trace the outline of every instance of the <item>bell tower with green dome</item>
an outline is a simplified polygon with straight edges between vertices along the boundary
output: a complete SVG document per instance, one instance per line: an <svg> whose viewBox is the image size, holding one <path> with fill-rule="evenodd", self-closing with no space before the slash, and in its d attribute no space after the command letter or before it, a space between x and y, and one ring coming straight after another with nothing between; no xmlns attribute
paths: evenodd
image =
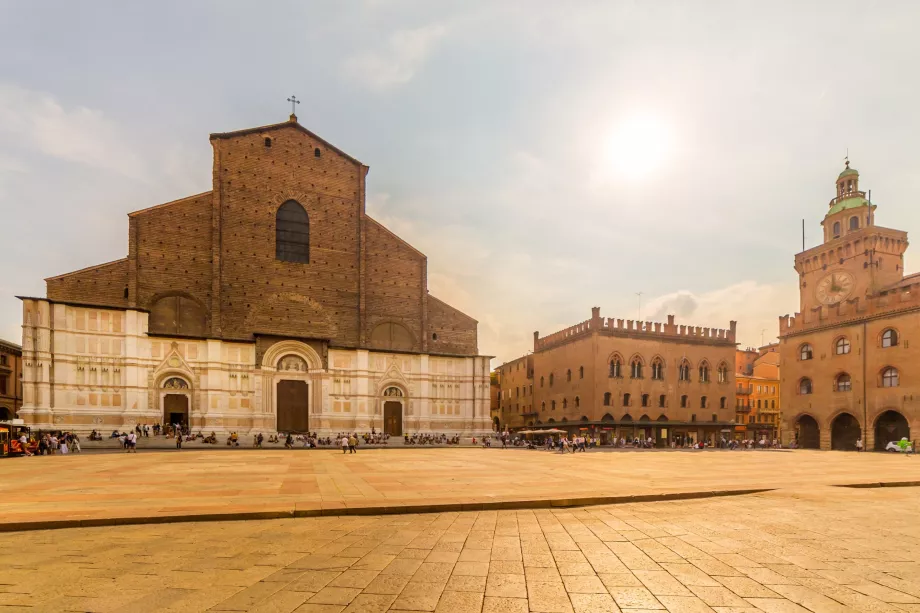
<svg viewBox="0 0 920 613"><path fill-rule="evenodd" d="M908 245L906 232L875 226L875 205L870 202L865 191L859 190L859 172L851 167L847 158L844 169L838 176L836 182L836 195L829 201L829 208L821 223L823 227L823 243L800 253L795 256L795 269L799 273L800 295L800 313L807 313L847 301L879 294L896 285L903 279L903 255Z"/></svg>

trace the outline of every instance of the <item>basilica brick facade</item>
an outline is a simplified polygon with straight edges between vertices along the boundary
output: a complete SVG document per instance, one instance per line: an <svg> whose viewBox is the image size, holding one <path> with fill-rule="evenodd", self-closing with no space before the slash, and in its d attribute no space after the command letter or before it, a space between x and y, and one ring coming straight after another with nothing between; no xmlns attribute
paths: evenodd
<svg viewBox="0 0 920 613"><path fill-rule="evenodd" d="M429 431L475 435L489 429L489 358L477 354L477 321L427 293L427 258L365 213L365 178L369 168L301 126L294 115L285 123L213 135L213 190L129 214L129 253L124 259L47 279L47 298L23 298L24 403L19 416L41 427L116 428L142 423L183 421L194 429L337 432L346 430Z"/></svg>
<svg viewBox="0 0 920 613"><path fill-rule="evenodd" d="M800 310L793 316L779 317L784 442L810 448L856 450L856 441L862 439L866 449L884 449L887 443L911 436L920 426L920 379L917 375L920 357L920 274L904 276L904 254L908 246L906 232L876 225L876 206L859 187L859 173L848 165L836 180L836 193L822 222L824 243L794 256L800 291Z"/></svg>

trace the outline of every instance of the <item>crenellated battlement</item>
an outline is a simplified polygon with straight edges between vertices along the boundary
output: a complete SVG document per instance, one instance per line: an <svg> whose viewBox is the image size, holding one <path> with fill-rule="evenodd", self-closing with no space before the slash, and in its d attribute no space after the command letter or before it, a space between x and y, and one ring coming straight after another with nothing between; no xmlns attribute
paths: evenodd
<svg viewBox="0 0 920 613"><path fill-rule="evenodd" d="M830 325L836 325L852 320L858 320L910 310L920 307L920 281L886 291L877 295L863 298L858 297L828 306L817 307L806 313L796 313L792 316L786 315L779 317L779 336L792 335Z"/></svg>
<svg viewBox="0 0 920 613"><path fill-rule="evenodd" d="M541 338L538 332L534 332L534 352L551 348L596 333L610 336L655 338L659 340L678 340L682 342L690 342L734 345L736 336L736 322L731 320L729 329L702 327L675 324L675 315L668 315L667 323L600 317L600 307L593 307L592 318Z"/></svg>

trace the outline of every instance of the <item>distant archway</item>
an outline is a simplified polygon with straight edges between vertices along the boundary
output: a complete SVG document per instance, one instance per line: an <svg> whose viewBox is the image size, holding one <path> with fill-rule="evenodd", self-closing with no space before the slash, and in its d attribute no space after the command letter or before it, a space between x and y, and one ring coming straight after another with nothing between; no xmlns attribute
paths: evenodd
<svg viewBox="0 0 920 613"><path fill-rule="evenodd" d="M888 410L881 414L876 421L875 430L875 444L874 449L877 451L884 451L886 446L890 442L895 442L903 438L910 440L910 428L908 423L904 416L898 412L893 410Z"/></svg>
<svg viewBox="0 0 920 613"><path fill-rule="evenodd" d="M493 420L493 430L497 432L500 432L500 421L498 417L494 417Z"/></svg>
<svg viewBox="0 0 920 613"><path fill-rule="evenodd" d="M861 436L861 428L857 419L849 413L842 413L833 420L831 427L831 450L856 451L856 442Z"/></svg>
<svg viewBox="0 0 920 613"><path fill-rule="evenodd" d="M797 421L795 427L797 444L799 448L810 449L820 449L820 429L816 420L809 415L803 415Z"/></svg>

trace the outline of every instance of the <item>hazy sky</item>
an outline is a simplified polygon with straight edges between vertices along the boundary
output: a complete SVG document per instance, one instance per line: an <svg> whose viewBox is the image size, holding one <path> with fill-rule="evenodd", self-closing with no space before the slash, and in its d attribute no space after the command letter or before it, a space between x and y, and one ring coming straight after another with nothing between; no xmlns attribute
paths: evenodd
<svg viewBox="0 0 920 613"><path fill-rule="evenodd" d="M793 254L801 249L801 220L805 218L807 246L814 245L846 151L878 206L878 225L920 232L920 115L918 78L920 2L800 2L476 0L259 1L56 2L0 0L0 263L0 337L20 341L21 309L15 295L45 295L43 278L126 256L128 212L210 189L212 156L207 134L284 121L290 110L285 100L292 92L304 101L296 110L302 124L370 166L367 211L428 256L430 291L479 320L480 352L508 360L532 348L533 330L546 334L588 318L596 305L604 316L636 318L641 293L643 319L661 320L674 312L682 323L723 327L738 319L742 345L755 345L776 335L778 315L794 312L798 304ZM920 258L908 251L907 271L917 271Z"/></svg>

